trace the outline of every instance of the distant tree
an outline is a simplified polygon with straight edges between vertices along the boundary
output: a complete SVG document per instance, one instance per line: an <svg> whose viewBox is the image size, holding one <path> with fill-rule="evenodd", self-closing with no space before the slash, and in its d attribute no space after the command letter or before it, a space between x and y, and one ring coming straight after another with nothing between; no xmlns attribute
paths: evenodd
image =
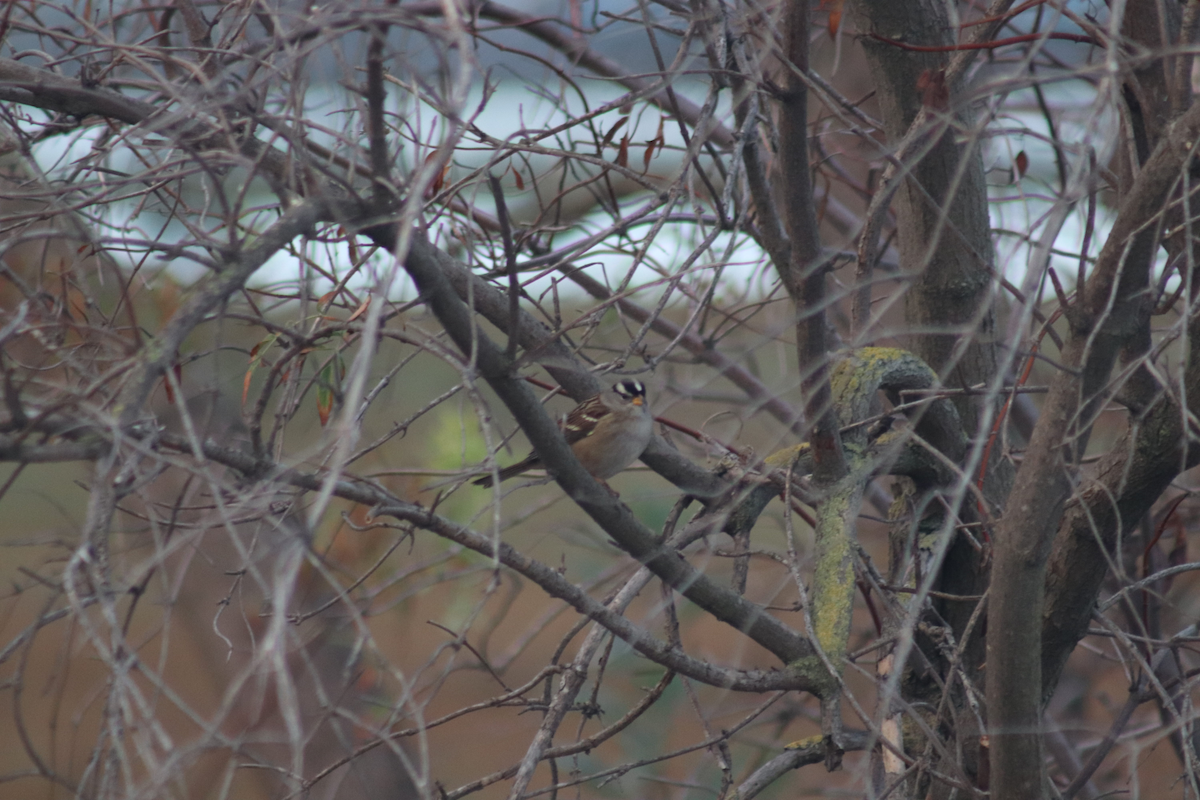
<svg viewBox="0 0 1200 800"><path fill-rule="evenodd" d="M10 563L0 656L12 719L2 724L5 782L25 796L164 797L720 796L847 792L874 798L1198 797L1193 537L1200 412L1196 189L1200 107L1192 93L1200 4L1167 0L954 3L908 0L588 4L519 8L482 0L389 3L29 2L7 3L1 16L0 455ZM554 417L625 376L646 382L660 423L637 471L601 486L574 458ZM481 489L469 482L525 455L528 442L549 475Z"/></svg>

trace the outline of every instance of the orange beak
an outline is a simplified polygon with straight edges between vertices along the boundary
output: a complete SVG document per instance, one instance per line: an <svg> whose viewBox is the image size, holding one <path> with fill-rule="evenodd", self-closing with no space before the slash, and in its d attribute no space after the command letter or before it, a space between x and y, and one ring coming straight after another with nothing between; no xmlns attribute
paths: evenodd
<svg viewBox="0 0 1200 800"><path fill-rule="evenodd" d="M640 406L644 405L644 398L639 396L632 398L631 403L636 406Z"/></svg>

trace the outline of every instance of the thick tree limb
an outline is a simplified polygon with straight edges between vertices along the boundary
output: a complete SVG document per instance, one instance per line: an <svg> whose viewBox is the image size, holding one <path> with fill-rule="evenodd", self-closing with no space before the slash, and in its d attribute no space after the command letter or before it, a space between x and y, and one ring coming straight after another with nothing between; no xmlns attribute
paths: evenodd
<svg viewBox="0 0 1200 800"><path fill-rule="evenodd" d="M993 735L991 741L993 796L997 800L1023 800L1041 795L1043 776L1029 769L1029 764L1042 764L1039 729L1043 688L1041 641L1046 560L1072 486L1069 470L1085 446L1096 408L1107 398L1106 385L1119 351L1149 311L1145 294L1150 258L1158 234L1153 225L1200 138L1200 106L1194 104L1169 130L1139 174L1119 210L1117 218L1077 305L1069 312L1073 330L1062 356L1063 369L1055 378L1015 482L1006 513L997 529L994 570L988 621L988 704Z"/></svg>
<svg viewBox="0 0 1200 800"><path fill-rule="evenodd" d="M547 325L523 310L519 310L516 322L511 321L511 307L507 294L476 275L465 265L439 249L425 244L421 252L432 261L465 303L469 298L475 310L501 330L515 335L518 343L526 352L525 359L540 363L572 398L581 401L598 393L605 387ZM656 435L641 459L659 474L688 493L701 497L714 497L728 489L728 483L688 459ZM381 245L387 247L395 240L388 230L371 229L367 232Z"/></svg>
<svg viewBox="0 0 1200 800"><path fill-rule="evenodd" d="M1067 507L1048 562L1045 587L1046 597L1042 623L1042 699L1045 703L1053 693L1067 659L1086 632L1098 596L1110 567L1117 542L1131 532L1171 483L1183 471L1200 464L1200 450L1183 427L1184 414L1170 395L1164 393L1137 419L1131 421L1131 429L1117 441L1097 466L1094 478ZM1180 394L1188 399L1188 415L1200 415L1200 357L1192 347ZM1200 335L1194 323L1191 337Z"/></svg>
<svg viewBox="0 0 1200 800"><path fill-rule="evenodd" d="M469 308L463 304L438 265L437 249L417 235L405 260L406 267L429 306L458 347L476 362L480 373L513 414L532 444L536 453L565 492L627 552L653 570L662 580L718 619L739 630L788 664L812 653L808 640L766 613L761 607L719 586L697 571L678 552L664 552L653 533L644 527L627 508L601 487L580 465L551 418L547 414L526 382L519 378L501 350L473 322Z"/></svg>
<svg viewBox="0 0 1200 800"><path fill-rule="evenodd" d="M981 155L974 142L960 143L955 125L967 126L966 111L955 104L961 76L955 73L948 53L917 53L865 38L862 43L875 81L888 140L905 170L889 167L896 190L895 205L901 270L914 278L904 297L910 323L927 333L915 337L911 349L941 375L947 385L972 386L990 379L999 371L992 336L995 315L984 310L992 280L990 230ZM851 7L858 31L915 44L954 44L944 4L931 0L896 3L885 0L858 0ZM976 428L980 407L991 398L961 398L955 401L970 432ZM953 66L961 70L973 55L958 53ZM960 340L969 328L970 344L964 349Z"/></svg>
<svg viewBox="0 0 1200 800"><path fill-rule="evenodd" d="M826 746L819 735L790 744L784 752L774 757L760 767L738 787L738 797L744 800L751 800L786 773L807 765L819 763L823 760ZM873 738L871 732L858 730L843 731L843 747L848 751L865 749Z"/></svg>
<svg viewBox="0 0 1200 800"><path fill-rule="evenodd" d="M174 117L156 106L100 87L86 88L77 81L9 59L0 58L0 99L9 99L36 107L78 115L98 114L132 124L153 123L157 132L172 135L195 146L226 147L230 141L225 130L192 115ZM581 400L598 392L603 386L562 343L554 339L551 329L522 311L518 333L522 347L535 352L571 397ZM649 466L686 491L704 497L716 496L727 487L710 473L691 463L657 436L642 458ZM509 306L506 295L476 276L465 266L442 253L442 265L462 298L470 288L478 309L494 324L508 331ZM244 152L252 157L280 183L289 175L285 153L252 139L240 142ZM394 245L394 232L384 225L364 231L389 251ZM772 399L767 408L780 419L794 419L790 407ZM343 188L317 183L330 197L345 197ZM763 390L753 381L738 383L760 400ZM363 208L342 208L342 218L363 215Z"/></svg>
<svg viewBox="0 0 1200 800"><path fill-rule="evenodd" d="M142 124L161 114L156 106L101 88L83 88L79 82L8 59L0 59L0 97L46 109L81 115L98 114L132 124ZM545 355L548 369L574 399L581 400L598 392L603 387L560 341L555 340L549 328L522 311L519 329L521 346ZM684 458L657 436L642 460L686 491L702 496L713 496L725 488L714 476ZM508 297L448 256L441 254L441 265L465 298L469 283L478 307L493 323L507 330ZM240 269L207 299L201 298L182 323L194 324L204 314L256 270L255 254L265 252L255 248L238 258L249 266L249 274ZM206 137L222 137L218 145L229 144L222 130L192 116L175 119L166 114L158 132L206 141ZM279 234L302 232L317 222L334 218L326 216L330 209L318 209L319 198L288 214L299 222L272 228L271 240L278 247ZM287 173L284 153L250 139L242 145L250 153L262 159L262 166L281 180ZM123 408L138 394L144 395L168 365L175 348L166 342L166 354L155 357L157 365L134 392L124 399ZM366 213L364 209L350 202L341 208L337 218L347 222ZM381 233L382 227L365 231L377 235L380 245L390 250L395 238L391 231ZM329 196L345 196L340 187L326 186ZM259 239L254 246L258 248L268 240ZM188 332L179 326L175 334ZM499 308L491 301L501 299ZM182 340L181 334L169 338Z"/></svg>
<svg viewBox="0 0 1200 800"><path fill-rule="evenodd" d="M831 263L822 254L814 201L808 142L808 86L804 78L809 68L810 4L805 0L789 0L781 7L787 89L779 104L780 164L783 188L782 215L790 245L787 262L774 264L796 307L797 355L804 399L805 423L809 428L814 460L814 476L819 484L831 485L848 474L848 466L842 448L830 387L829 345L827 341L826 296L826 277Z"/></svg>
<svg viewBox="0 0 1200 800"><path fill-rule="evenodd" d="M38 444L26 441L21 437L0 436L0 461L24 463L56 463L74 461L92 460L102 456L111 450L110 442L101 440L73 443Z"/></svg>

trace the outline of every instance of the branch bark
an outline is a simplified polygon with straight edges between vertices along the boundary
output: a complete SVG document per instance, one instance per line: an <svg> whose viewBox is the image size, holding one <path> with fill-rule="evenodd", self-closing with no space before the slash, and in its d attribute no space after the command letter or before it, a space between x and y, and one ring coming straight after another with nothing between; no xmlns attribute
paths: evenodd
<svg viewBox="0 0 1200 800"><path fill-rule="evenodd" d="M796 339L806 421L814 458L814 476L818 484L831 485L847 474L848 470L832 402L826 316L826 277L831 264L822 257L813 193L808 141L808 88L804 76L809 69L810 5L806 0L789 0L783 6L781 26L783 30L786 77L786 91L779 103L780 168L783 185L783 217L789 241L788 262L774 264L796 308Z"/></svg>
<svg viewBox="0 0 1200 800"><path fill-rule="evenodd" d="M1030 764L1042 765L1039 729L1043 688L1041 636L1047 558L1072 486L1074 473L1087 441L1096 411L1112 392L1106 383L1121 348L1137 330L1150 310L1146 291L1151 256L1159 235L1155 224L1200 136L1200 106L1193 105L1169 130L1139 174L1119 210L1115 223L1076 306L1068 312L1073 330L1062 355L1062 369L1053 382L1014 484L1006 513L997 527L994 570L988 617L988 705L990 714L992 795L996 800L1014 800L1042 796L1044 776L1041 768L1032 771Z"/></svg>
<svg viewBox="0 0 1200 800"><path fill-rule="evenodd" d="M952 28L943 3L930 0L896 3L885 0L857 0L851 7L855 27L865 35L862 44L876 85L881 117L891 146L908 141L924 127L939 126L948 115L950 123L918 162L905 162L907 171L895 176L900 183L894 200L901 268L912 280L905 297L906 319L922 333L914 337L910 349L940 374L947 386L964 387L986 382L997 373L998 366L993 340L994 312L987 310L992 274L992 246L981 155L975 141L958 142L962 128L970 130L970 117L958 101L961 90L948 53L927 53L897 48L869 36L924 45L953 45ZM980 407L991 398L963 398L955 400L969 432L977 429Z"/></svg>
<svg viewBox="0 0 1200 800"><path fill-rule="evenodd" d="M420 236L414 236L404 264L430 308L462 353L473 356L480 373L512 413L550 473L573 501L611 536L623 550L646 565L667 584L723 622L741 631L788 665L812 653L808 639L767 614L763 608L719 586L699 572L677 552L663 550L653 533L643 526L629 510L604 489L585 471L528 385L514 373L514 364L506 359L502 351L474 324L470 313L439 268L435 248Z"/></svg>
<svg viewBox="0 0 1200 800"><path fill-rule="evenodd" d="M1078 499L1069 503L1049 558L1045 585L1046 599L1042 623L1042 702L1048 702L1066 662L1079 640L1084 636L1119 541L1133 530L1179 473L1200 464L1200 452L1183 427L1184 415L1200 415L1200 355L1192 348L1179 395L1188 399L1188 409L1183 413L1172 395L1162 392L1140 418L1132 420L1130 430L1119 439L1098 465L1095 477ZM1194 322L1190 338L1200 335Z"/></svg>

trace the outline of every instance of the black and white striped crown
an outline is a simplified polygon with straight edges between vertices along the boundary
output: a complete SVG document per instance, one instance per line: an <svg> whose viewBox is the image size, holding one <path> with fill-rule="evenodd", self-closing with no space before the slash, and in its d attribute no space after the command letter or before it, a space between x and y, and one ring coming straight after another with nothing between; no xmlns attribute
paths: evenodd
<svg viewBox="0 0 1200 800"><path fill-rule="evenodd" d="M630 379L626 379L620 381L613 386L613 390L626 401L632 401L636 398L646 399L646 390L644 385L641 381Z"/></svg>

